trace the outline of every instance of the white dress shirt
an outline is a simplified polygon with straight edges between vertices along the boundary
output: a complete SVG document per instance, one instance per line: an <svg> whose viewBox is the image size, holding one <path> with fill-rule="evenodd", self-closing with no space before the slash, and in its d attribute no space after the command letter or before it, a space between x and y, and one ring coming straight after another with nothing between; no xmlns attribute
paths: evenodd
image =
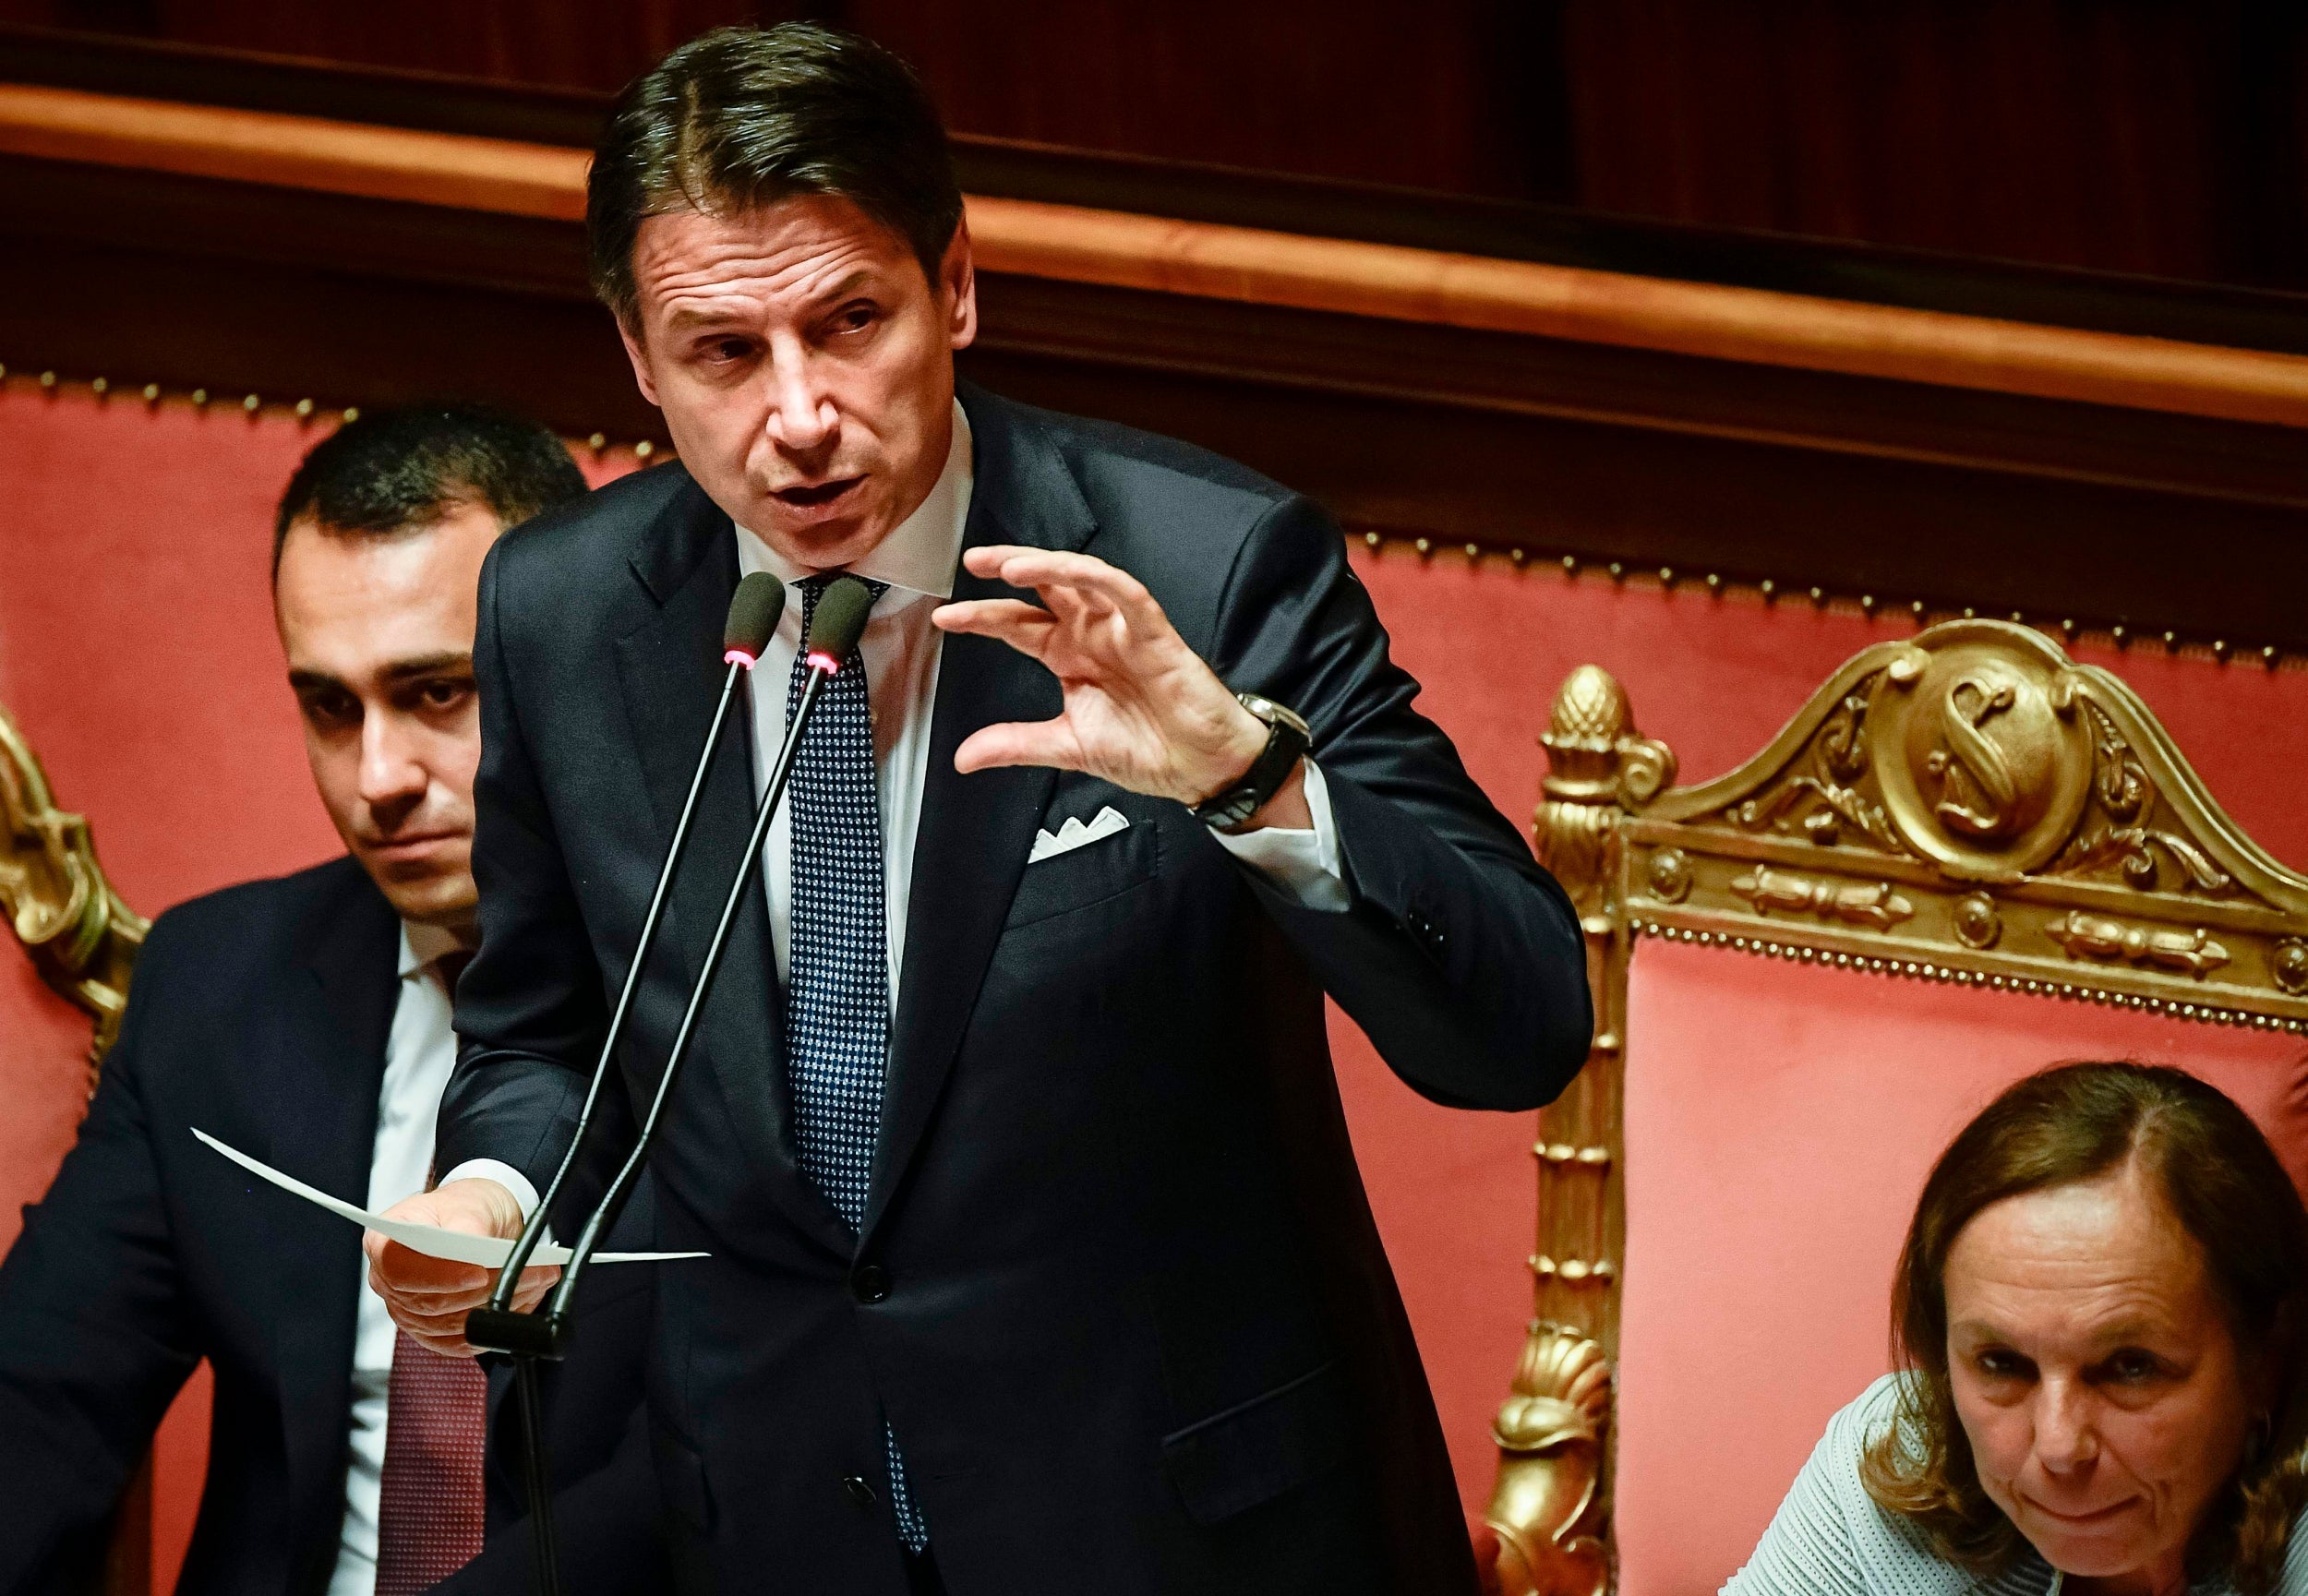
<svg viewBox="0 0 2308 1596"><path fill-rule="evenodd" d="M458 946L453 935L437 928L403 924L400 945L399 990L389 1035L367 1201L379 1211L427 1187L439 1102L456 1059L450 994L438 961ZM353 1366L350 1452L341 1545L327 1596L371 1596L375 1583L381 1476L385 1458L389 1385L396 1340L395 1326L384 1302L369 1288L365 1256L361 1270Z"/></svg>
<svg viewBox="0 0 2308 1596"><path fill-rule="evenodd" d="M972 434L958 400L946 464L923 504L847 571L889 584L872 614L859 645L868 677L883 839L889 1002L897 1004L916 838L928 768L932 713L944 634L931 623L932 612L953 594L974 486ZM1310 758L1305 763L1305 795L1313 821L1312 829L1267 828L1241 834L1212 833L1220 846L1310 908L1343 912L1350 901L1322 773ZM739 525L735 533L740 573L769 572L787 584L786 604L776 629L751 675L756 793L782 747L793 661L799 651L803 596L793 584L814 572L786 558L755 533ZM772 820L761 860L779 979L789 976L791 858L789 810L782 806ZM505 1186L530 1213L537 1201L535 1188L522 1173L494 1159L463 1163L446 1178L487 1176Z"/></svg>

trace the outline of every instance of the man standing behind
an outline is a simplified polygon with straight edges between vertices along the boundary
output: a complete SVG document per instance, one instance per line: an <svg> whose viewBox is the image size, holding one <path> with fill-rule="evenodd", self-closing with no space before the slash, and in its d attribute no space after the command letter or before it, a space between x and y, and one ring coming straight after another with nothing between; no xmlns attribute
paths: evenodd
<svg viewBox="0 0 2308 1596"><path fill-rule="evenodd" d="M562 445L542 427L493 413L427 407L359 419L313 449L286 488L275 529L275 608L315 782L350 856L284 878L226 889L162 914L141 954L125 1021L76 1146L0 1270L0 1591L18 1596L69 1579L183 1380L204 1356L216 1373L208 1482L179 1591L406 1596L454 1572L482 1545L487 1471L499 1529L510 1509L508 1460L483 1457L488 1399L480 1370L401 1338L364 1278L356 1231L248 1177L192 1138L195 1125L336 1194L381 1205L427 1182L438 1099L454 1060L450 992L475 940L471 786L480 746L472 668L475 583L483 558L505 527L586 491ZM609 1461L639 1403L637 1350L650 1310L645 1272L604 1283L625 1298L591 1304L588 1345L565 1368L553 1418L571 1505L564 1510L578 1591L654 1590L654 1489L639 1434L621 1466ZM524 1525L465 1568L451 1589L526 1596Z"/></svg>
<svg viewBox="0 0 2308 1596"><path fill-rule="evenodd" d="M799 692L796 649L824 585L846 571L875 595L861 643L825 686L656 1152L662 1245L712 1255L662 1270L651 1416L680 1590L980 1596L1471 1592L1475 1575L1437 1422L1348 1145L1324 1034L1328 990L1416 1090L1458 1106L1526 1110L1551 1098L1584 1061L1591 1021L1574 912L1413 702L1333 522L1305 498L1186 445L1016 405L954 379L977 322L969 239L938 116L906 67L859 37L792 24L706 34L628 89L592 165L588 223L595 280L681 458L507 538L485 569L475 661L485 720L475 854L484 945L460 996L461 1066L442 1103L443 1160L498 1166L400 1205L403 1216L510 1235L566 1142L715 699L721 617L742 570L769 570L789 584L786 620L751 679L756 780ZM755 786L741 748L716 762L622 1054L624 1093L646 1102L741 855ZM487 1279L369 1237L376 1278L411 1333L454 1350Z"/></svg>

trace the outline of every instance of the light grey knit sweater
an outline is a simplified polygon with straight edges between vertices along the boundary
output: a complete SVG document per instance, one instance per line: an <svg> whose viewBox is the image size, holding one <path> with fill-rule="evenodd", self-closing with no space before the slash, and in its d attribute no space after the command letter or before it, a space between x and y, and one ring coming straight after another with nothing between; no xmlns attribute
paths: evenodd
<svg viewBox="0 0 2308 1596"><path fill-rule="evenodd" d="M1893 1421L1900 1376L1881 1377L1833 1418L1747 1564L1723 1588L1723 1596L2059 1596L2062 1577L2031 1549L1999 1579L1985 1582L1938 1557L1905 1522L1880 1508L1859 1482L1859 1464L1868 1443ZM2308 1514L2291 1534L2277 1596L2308 1596ZM2216 1596L2227 1588L2224 1581L2199 1588L2194 1596Z"/></svg>

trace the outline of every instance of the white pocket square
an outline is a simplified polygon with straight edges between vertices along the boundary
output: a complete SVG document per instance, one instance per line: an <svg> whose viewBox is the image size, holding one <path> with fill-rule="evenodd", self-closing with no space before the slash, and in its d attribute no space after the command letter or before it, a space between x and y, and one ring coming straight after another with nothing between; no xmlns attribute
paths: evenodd
<svg viewBox="0 0 2308 1596"><path fill-rule="evenodd" d="M1079 817L1069 817L1054 835L1047 830L1039 830L1028 861L1029 865L1073 850L1126 830L1129 824L1125 817L1110 806L1102 808L1087 825Z"/></svg>

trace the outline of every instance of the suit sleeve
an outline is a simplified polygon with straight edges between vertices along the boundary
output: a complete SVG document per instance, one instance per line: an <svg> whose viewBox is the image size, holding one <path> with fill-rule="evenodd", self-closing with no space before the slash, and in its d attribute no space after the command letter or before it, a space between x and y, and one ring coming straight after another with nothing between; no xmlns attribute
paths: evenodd
<svg viewBox="0 0 2308 1596"><path fill-rule="evenodd" d="M598 973L551 816L522 729L516 683L506 649L500 542L482 569L475 655L483 744L475 786L476 826L472 858L479 896L481 948L459 983L456 1017L461 1059L441 1102L436 1146L436 1167L449 1170L475 1158L495 1158L523 1171L542 1193L574 1130L595 1053L606 1027L606 1007Z"/></svg>
<svg viewBox="0 0 2308 1596"><path fill-rule="evenodd" d="M1456 1106L1522 1110L1551 1101L1585 1062L1593 1024L1582 936L1570 901L1467 774L1448 738L1412 707L1418 684L1389 659L1387 633L1346 558L1340 529L1313 502L1294 496L1269 510L1245 541L1220 602L1213 665L1232 687L1260 691L1297 709L1311 724L1352 899L1343 915L1312 910L1247 870L1255 892L1335 1000L1361 1026L1391 1068L1423 1096Z"/></svg>
<svg viewBox="0 0 2308 1596"><path fill-rule="evenodd" d="M26 1209L24 1230L0 1267L0 1590L28 1590L59 1550L101 1527L173 1398L203 1354L194 1316L186 1303L154 1157L141 1074L142 1041L155 1006L165 1008L169 928L164 918L144 953L127 1014L75 1146L43 1201Z"/></svg>

